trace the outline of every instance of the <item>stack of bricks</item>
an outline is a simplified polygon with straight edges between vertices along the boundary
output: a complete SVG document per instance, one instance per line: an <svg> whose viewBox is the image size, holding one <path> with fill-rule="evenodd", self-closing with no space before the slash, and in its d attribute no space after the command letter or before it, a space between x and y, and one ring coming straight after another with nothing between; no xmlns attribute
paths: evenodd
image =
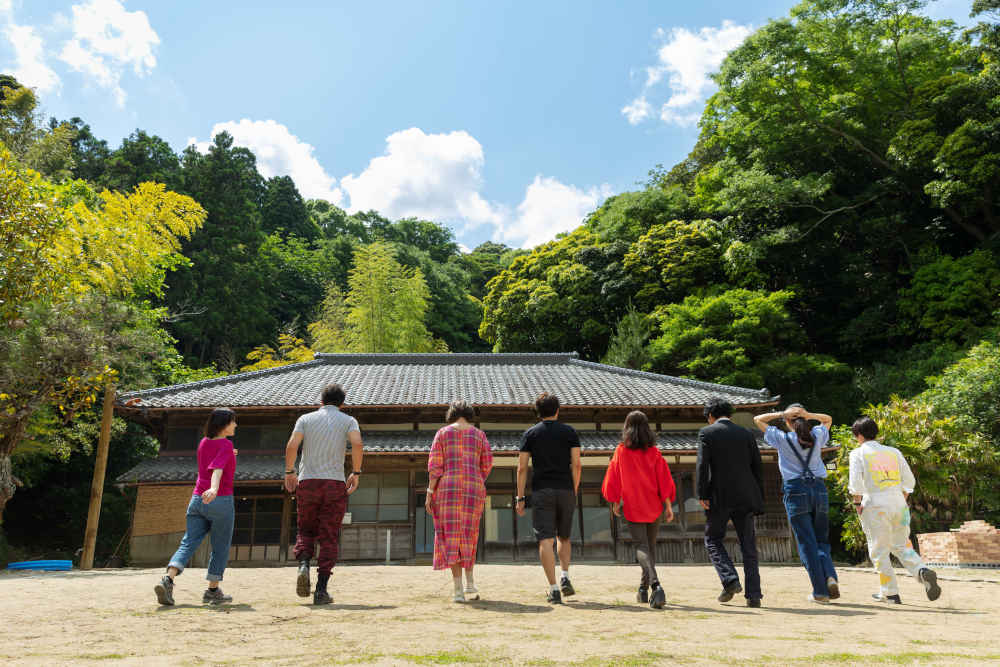
<svg viewBox="0 0 1000 667"><path fill-rule="evenodd" d="M921 557L927 564L973 567L1000 567L1000 530L982 520L964 522L961 527L948 532L921 534L917 535Z"/></svg>

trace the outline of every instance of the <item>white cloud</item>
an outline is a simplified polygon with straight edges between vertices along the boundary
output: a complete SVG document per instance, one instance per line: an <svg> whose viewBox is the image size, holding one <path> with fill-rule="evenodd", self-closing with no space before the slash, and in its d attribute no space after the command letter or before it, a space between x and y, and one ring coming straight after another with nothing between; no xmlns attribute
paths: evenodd
<svg viewBox="0 0 1000 667"><path fill-rule="evenodd" d="M16 25L11 22L4 27L3 31L13 48L16 65L11 72L16 79L23 85L33 88L44 94L58 89L60 82L58 75L46 64L44 56L44 44L42 39L31 26ZM5 5L0 4L0 12L10 12L10 2Z"/></svg>
<svg viewBox="0 0 1000 667"><path fill-rule="evenodd" d="M64 44L59 57L73 69L92 77L99 86L111 90L119 107L124 105L126 94L121 85L122 76L129 67L139 76L147 75L157 65L154 50L160 40L143 11L127 12L120 0L90 0L72 6L72 38Z"/></svg>
<svg viewBox="0 0 1000 667"><path fill-rule="evenodd" d="M583 190L540 175L526 188L524 199L515 209L489 200L482 194L485 157L482 145L465 131L429 135L417 127L390 134L384 155L372 159L362 174L345 176L340 183L350 198L349 212L374 209L392 219L413 216L437 221L464 224L466 230L483 225L494 227L493 239L507 243L527 247L552 239L557 233L571 230L581 224L585 215L596 208L612 191L608 185Z"/></svg>
<svg viewBox="0 0 1000 667"><path fill-rule="evenodd" d="M12 6L13 0L0 0L0 14L6 14L12 12Z"/></svg>
<svg viewBox="0 0 1000 667"><path fill-rule="evenodd" d="M620 110L626 117L628 121L631 125L637 125L649 117L652 113L652 107L646 99L645 94L633 100L629 105L627 105Z"/></svg>
<svg viewBox="0 0 1000 667"><path fill-rule="evenodd" d="M682 125L691 125L697 122L705 99L711 94L716 86L709 76L718 69L728 52L742 43L753 31L751 26L738 24L727 20L719 27L703 27L696 32L683 28L674 28L669 31L658 29L655 36L665 41L657 51L657 63L646 68L646 80L642 95L621 111L633 125L651 116L651 109L635 106L640 100L648 105L646 94L666 78L671 94L661 107L660 117L664 122Z"/></svg>
<svg viewBox="0 0 1000 667"><path fill-rule="evenodd" d="M559 233L571 231L582 223L586 215L596 209L605 199L613 194L611 186L607 184L582 190L572 185L565 184L555 179L536 175L535 180L526 188L524 200L518 205L515 218L501 227L497 236L505 242L519 244L523 247L531 247L552 239Z"/></svg>
<svg viewBox="0 0 1000 667"><path fill-rule="evenodd" d="M235 144L250 149L256 156L258 169L264 177L269 178L279 175L291 176L301 194L307 198L323 199L337 204L341 204L342 192L336 186L336 180L326 172L314 155L314 147L292 134L286 126L273 120L257 121L243 119L237 122L233 121L214 124L210 134L211 138L225 130L233 136ZM203 153L207 152L210 142L198 142L193 137L187 142L194 145Z"/></svg>
<svg viewBox="0 0 1000 667"><path fill-rule="evenodd" d="M463 220L470 225L502 223L503 209L489 202L479 193L483 185L481 172L484 161L483 149L477 140L463 130L443 134L427 134L417 127L390 134L385 154L371 160L366 169L357 176L350 174L341 179L341 185L350 197L349 212L374 209L391 218L412 216L443 221Z"/></svg>

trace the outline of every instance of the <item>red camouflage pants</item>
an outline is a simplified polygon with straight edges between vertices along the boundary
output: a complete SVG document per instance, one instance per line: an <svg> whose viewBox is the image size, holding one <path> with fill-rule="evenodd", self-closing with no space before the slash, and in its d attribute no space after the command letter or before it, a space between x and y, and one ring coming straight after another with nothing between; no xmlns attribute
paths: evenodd
<svg viewBox="0 0 1000 667"><path fill-rule="evenodd" d="M318 575L329 575L336 562L339 552L339 541L341 526L348 502L345 482L336 480L322 479L308 479L299 483L296 490L297 512L297 536L294 552L296 560L311 558L314 552L316 539L320 542L318 560Z"/></svg>

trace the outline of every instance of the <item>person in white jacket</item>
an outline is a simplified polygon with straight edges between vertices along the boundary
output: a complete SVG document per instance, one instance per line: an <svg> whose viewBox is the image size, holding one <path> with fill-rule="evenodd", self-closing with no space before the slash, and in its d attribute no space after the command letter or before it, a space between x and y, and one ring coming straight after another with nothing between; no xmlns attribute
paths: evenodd
<svg viewBox="0 0 1000 667"><path fill-rule="evenodd" d="M893 553L911 575L924 586L928 599L935 600L942 594L935 572L927 567L910 543L910 514L906 499L915 487L915 479L905 459L897 449L877 442L878 426L871 418L863 417L853 422L852 431L860 446L850 453L849 489L867 539L870 558L879 573L880 592L872 598L890 603L901 604L897 579L889 556Z"/></svg>

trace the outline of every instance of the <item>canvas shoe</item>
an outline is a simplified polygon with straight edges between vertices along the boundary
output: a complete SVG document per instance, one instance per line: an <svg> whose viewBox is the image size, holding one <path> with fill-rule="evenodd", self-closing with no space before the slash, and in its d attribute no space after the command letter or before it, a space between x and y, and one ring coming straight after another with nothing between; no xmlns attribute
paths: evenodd
<svg viewBox="0 0 1000 667"><path fill-rule="evenodd" d="M453 593L452 601L456 603L462 603L466 602L466 598L463 590L458 590Z"/></svg>
<svg viewBox="0 0 1000 667"><path fill-rule="evenodd" d="M940 597L941 593L941 589L937 582L937 576L935 572L928 568L922 568L918 573L918 580L924 585L927 596L929 600L934 601Z"/></svg>
<svg viewBox="0 0 1000 667"><path fill-rule="evenodd" d="M881 593L872 594L872 598L877 601L882 602L889 604L901 604L901 599L898 594L890 595L883 597Z"/></svg>
<svg viewBox="0 0 1000 667"><path fill-rule="evenodd" d="M466 583L463 593L466 600L479 600L480 598L478 588L474 584L470 584Z"/></svg>
<svg viewBox="0 0 1000 667"><path fill-rule="evenodd" d="M827 582L829 597L831 600L838 599L840 596L839 585L838 580L833 577L828 577Z"/></svg>
<svg viewBox="0 0 1000 667"><path fill-rule="evenodd" d="M226 595L223 593L220 587L209 588L204 592L202 600L203 603L212 604L222 604L231 603L233 599L232 596Z"/></svg>
<svg viewBox="0 0 1000 667"><path fill-rule="evenodd" d="M174 585L173 581L169 576L164 575L160 582L154 587L158 602L161 605L174 605L174 599L172 594Z"/></svg>
<svg viewBox="0 0 1000 667"><path fill-rule="evenodd" d="M816 596L812 594L808 594L807 600L815 603L822 604L829 604L830 600L829 596Z"/></svg>

